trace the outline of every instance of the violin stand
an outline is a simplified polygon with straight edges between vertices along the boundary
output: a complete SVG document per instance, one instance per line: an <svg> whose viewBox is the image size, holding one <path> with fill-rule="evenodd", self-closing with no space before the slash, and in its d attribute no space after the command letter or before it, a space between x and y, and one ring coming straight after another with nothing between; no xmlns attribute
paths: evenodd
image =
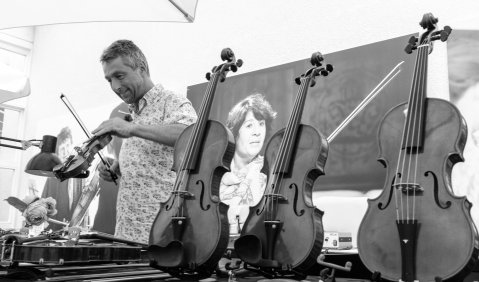
<svg viewBox="0 0 479 282"><path fill-rule="evenodd" d="M259 265L259 267L251 266L248 263L244 262L244 269L257 273L265 277L270 279L274 279L278 278L281 279L285 279L304 280L307 276L306 274L298 272L291 268L284 266L279 265L278 261L273 261L277 263L278 267L271 267L271 264L268 263L264 265Z"/></svg>
<svg viewBox="0 0 479 282"><path fill-rule="evenodd" d="M335 276L335 270L339 270L349 272L351 271L352 263L348 261L346 263L344 267L342 266L330 263L323 261L325 260L325 256L326 255L322 254L317 258L317 263L320 265L331 268L331 274L328 274L329 270L328 268L321 270L320 274L321 280L319 281L328 282L334 282L336 281Z"/></svg>

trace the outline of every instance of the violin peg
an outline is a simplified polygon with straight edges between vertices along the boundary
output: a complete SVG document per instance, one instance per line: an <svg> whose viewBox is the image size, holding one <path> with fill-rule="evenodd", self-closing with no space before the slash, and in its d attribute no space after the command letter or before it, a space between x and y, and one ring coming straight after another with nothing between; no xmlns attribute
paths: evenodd
<svg viewBox="0 0 479 282"><path fill-rule="evenodd" d="M405 51L407 54L411 54L413 50L417 49L418 48L414 45L409 44L405 47Z"/></svg>
<svg viewBox="0 0 479 282"><path fill-rule="evenodd" d="M296 77L298 78L295 78L295 82L298 86L299 85L301 84L301 80L300 77Z"/></svg>
<svg viewBox="0 0 479 282"><path fill-rule="evenodd" d="M333 70L333 65L329 64L326 65L326 69L328 72L332 72Z"/></svg>
<svg viewBox="0 0 479 282"><path fill-rule="evenodd" d="M236 72L238 69L236 65L231 65L230 67L232 72Z"/></svg>
<svg viewBox="0 0 479 282"><path fill-rule="evenodd" d="M445 26L443 30L441 31L440 35L440 39L443 43L444 42L448 39L448 37L450 34L452 30L453 29L449 26Z"/></svg>
<svg viewBox="0 0 479 282"><path fill-rule="evenodd" d="M211 73L208 72L207 74L206 72L206 76L205 76L208 81L211 79Z"/></svg>
<svg viewBox="0 0 479 282"><path fill-rule="evenodd" d="M238 59L236 63L236 65L238 68L242 66L243 64L243 60L242 59Z"/></svg>
<svg viewBox="0 0 479 282"><path fill-rule="evenodd" d="M323 69L323 70L320 71L320 74L323 76L328 76L329 72L328 71Z"/></svg>
<svg viewBox="0 0 479 282"><path fill-rule="evenodd" d="M408 41L408 43L412 45L416 45L416 44L418 40L419 39L415 36L411 36Z"/></svg>

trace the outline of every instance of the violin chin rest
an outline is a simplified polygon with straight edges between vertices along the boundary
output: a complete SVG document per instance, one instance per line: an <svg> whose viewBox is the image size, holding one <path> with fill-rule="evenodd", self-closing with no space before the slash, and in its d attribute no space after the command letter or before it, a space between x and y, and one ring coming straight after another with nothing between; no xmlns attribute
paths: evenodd
<svg viewBox="0 0 479 282"><path fill-rule="evenodd" d="M249 264L260 267L271 267L275 268L280 267L280 264L275 260L264 259L262 256L262 242L257 236L253 235L244 235L237 239L234 244L235 251L240 259Z"/></svg>
<svg viewBox="0 0 479 282"><path fill-rule="evenodd" d="M149 259L156 264L161 267L176 267L180 266L183 262L184 256L184 252L183 243L179 241L172 241L165 246L165 247L157 245L150 245L147 250Z"/></svg>

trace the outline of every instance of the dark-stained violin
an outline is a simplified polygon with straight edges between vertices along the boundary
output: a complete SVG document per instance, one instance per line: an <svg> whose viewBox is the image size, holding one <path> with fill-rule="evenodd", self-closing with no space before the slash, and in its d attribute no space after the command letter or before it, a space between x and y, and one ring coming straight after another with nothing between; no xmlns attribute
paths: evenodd
<svg viewBox="0 0 479 282"><path fill-rule="evenodd" d="M412 85L408 102L392 108L385 116L380 124L378 133L379 143L379 160L387 169L386 181L382 192L377 198L368 200L368 208L359 228L358 235L358 246L360 258L369 270L384 279L394 281L461 281L471 270L478 258L478 235L470 214L471 204L465 197L454 196L451 184L451 171L454 164L464 160L462 155L467 136L467 129L465 121L456 107L448 101L426 97L427 84L428 56L431 52L434 40L446 41L451 31L447 25L443 30L438 30L436 26L438 20L431 13L425 14L420 24L426 31L418 38L412 36L406 48L407 53L417 52Z"/></svg>
<svg viewBox="0 0 479 282"><path fill-rule="evenodd" d="M94 136L88 131L76 112L64 94L61 94L60 98L65 104L89 139L83 143L82 147L75 147L76 155L70 155L64 163L53 168L54 175L61 181L70 178L84 178L88 177L89 173L88 169L91 165L92 161L97 154L109 172L114 183L117 184L118 176L110 169L110 165L106 158L102 155L101 151L112 139L111 135L107 134L100 136Z"/></svg>
<svg viewBox="0 0 479 282"><path fill-rule="evenodd" d="M101 151L112 139L111 135L106 134L101 136L94 136L83 143L82 147L75 147L77 155L71 155L66 159L64 163L56 166L53 170L54 175L61 181L71 178L79 178L88 177L89 173L88 169L90 168L91 164L94 159L95 155ZM113 178L116 180L117 177Z"/></svg>
<svg viewBox="0 0 479 282"><path fill-rule="evenodd" d="M213 68L212 72L207 74L208 86L198 116L197 122L184 130L175 144L173 169L177 174L175 185L168 200L162 204L151 229L148 249L151 265L179 278L192 279L202 279L210 276L215 269L227 246L229 238L229 225L227 217L228 206L220 201L219 194L220 181L223 175L228 169L234 154L234 138L231 132L220 122L208 119L210 110L218 82L223 82L230 70L234 72L242 65L242 61L236 59L231 49L227 48L222 50L221 57L224 63Z"/></svg>
<svg viewBox="0 0 479 282"><path fill-rule="evenodd" d="M322 223L322 212L313 205L312 198L312 189L314 180L324 173L324 167L328 153L328 144L325 137L320 134L314 127L300 123L308 90L315 85L317 76L327 76L334 68L329 64L323 65L323 56L318 52L313 54L310 61L313 67L295 80L299 88L289 120L286 128L275 133L268 142L265 152L265 167L270 167L266 188L261 200L256 206L250 208L249 214L243 226L240 237L235 241L234 246L237 254L248 266L267 277L277 277L293 275L300 278L306 276L305 271L314 264L322 248L324 235Z"/></svg>

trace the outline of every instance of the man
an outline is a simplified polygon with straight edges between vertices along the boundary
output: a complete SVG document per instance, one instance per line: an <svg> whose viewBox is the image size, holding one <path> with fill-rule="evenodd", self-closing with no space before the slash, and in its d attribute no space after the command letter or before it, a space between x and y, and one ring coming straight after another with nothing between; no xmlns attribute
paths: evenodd
<svg viewBox="0 0 479 282"><path fill-rule="evenodd" d="M185 128L196 121L196 114L191 104L186 98L165 89L160 85L155 85L151 80L147 61L141 50L132 42L128 40L118 40L111 44L103 53L100 60L102 64L105 77L112 89L129 106L133 121L129 122L117 117L105 121L92 132L96 135L110 134L118 137L125 138L120 150L119 159L112 164L111 168L116 174L121 175L117 203L117 210L115 236L143 243L148 243L150 228L160 208L160 202L166 201L174 185L176 175L171 169L173 162L173 147L178 137ZM111 176L102 165L100 169L100 176L106 180L111 180Z"/></svg>

